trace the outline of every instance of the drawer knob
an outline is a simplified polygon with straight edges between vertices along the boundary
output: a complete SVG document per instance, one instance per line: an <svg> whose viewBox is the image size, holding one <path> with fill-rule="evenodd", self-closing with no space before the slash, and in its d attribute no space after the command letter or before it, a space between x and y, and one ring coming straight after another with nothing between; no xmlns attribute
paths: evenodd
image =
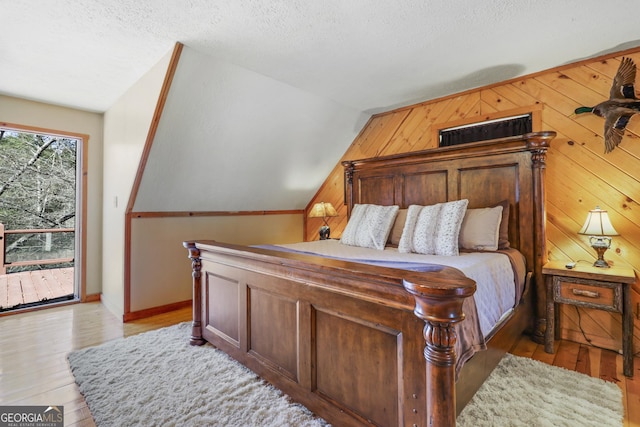
<svg viewBox="0 0 640 427"><path fill-rule="evenodd" d="M599 298L600 296L599 292L591 291L580 289L572 289L572 293L577 296L582 296L590 298Z"/></svg>

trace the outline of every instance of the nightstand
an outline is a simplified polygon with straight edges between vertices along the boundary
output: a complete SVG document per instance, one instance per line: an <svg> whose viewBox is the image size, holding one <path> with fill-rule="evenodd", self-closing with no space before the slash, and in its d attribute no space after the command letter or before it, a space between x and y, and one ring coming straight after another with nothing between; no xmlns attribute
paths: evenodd
<svg viewBox="0 0 640 427"><path fill-rule="evenodd" d="M554 354L554 339L557 339L557 320L555 316L556 305L560 303L622 313L622 330L624 369L624 376L633 377L633 323L630 294L630 285L635 282L635 273L633 269L627 267L613 266L609 268L599 268L585 262L578 262L571 270L566 267L567 261L550 261L543 266L542 271L546 278L547 302L546 306L547 326L545 334L545 352Z"/></svg>

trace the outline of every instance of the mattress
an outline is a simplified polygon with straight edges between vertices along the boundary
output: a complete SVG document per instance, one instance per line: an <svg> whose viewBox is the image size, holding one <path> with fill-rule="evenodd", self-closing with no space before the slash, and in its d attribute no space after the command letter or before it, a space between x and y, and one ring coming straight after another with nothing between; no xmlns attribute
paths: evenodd
<svg viewBox="0 0 640 427"><path fill-rule="evenodd" d="M487 337L500 322L517 304L520 298L524 280L524 258L516 250L489 252L462 252L457 256L442 256L411 253L400 253L396 248L388 246L383 250L379 250L342 244L339 240L320 240L290 244L260 246L266 248L318 255L326 257L385 266L395 268L414 270L425 270L434 265L443 265L456 268L476 282L476 290L474 297L482 336Z"/></svg>

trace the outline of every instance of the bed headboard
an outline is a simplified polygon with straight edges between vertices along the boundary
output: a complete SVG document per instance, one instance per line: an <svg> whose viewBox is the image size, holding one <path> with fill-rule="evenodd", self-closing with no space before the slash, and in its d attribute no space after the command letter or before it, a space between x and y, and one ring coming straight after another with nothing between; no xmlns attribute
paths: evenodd
<svg viewBox="0 0 640 427"><path fill-rule="evenodd" d="M488 207L505 200L509 201L509 239L511 247L519 249L525 255L528 270L532 271L539 284L537 294L544 290L541 280L541 270L546 258L546 246L545 224L546 220L544 176L546 152L556 132L546 131L487 141L361 160L344 161L345 185L345 201L350 216L353 204L370 203L384 205L398 205L403 209L412 204L426 205L461 199L469 199L469 208ZM538 310L538 323L544 316L544 293L536 303Z"/></svg>

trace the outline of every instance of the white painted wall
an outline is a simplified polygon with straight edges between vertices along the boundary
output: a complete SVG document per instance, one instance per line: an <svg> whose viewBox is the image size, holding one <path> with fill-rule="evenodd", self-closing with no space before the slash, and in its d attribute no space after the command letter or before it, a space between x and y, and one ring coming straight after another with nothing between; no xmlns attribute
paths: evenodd
<svg viewBox="0 0 640 427"><path fill-rule="evenodd" d="M171 57L171 51L166 56L121 97L104 115L104 149L103 226L102 230L103 242L102 302L115 314L120 317L124 314L124 284L125 212L152 119Z"/></svg>
<svg viewBox="0 0 640 427"><path fill-rule="evenodd" d="M212 211L270 211L303 209L354 139L369 116L358 111L243 68L211 57L184 46L148 159L133 212ZM190 263L182 244L184 240L207 239L240 244L287 243L303 240L303 218L301 214L142 218L134 218L132 227L131 292L131 312L184 301L191 297ZM114 196L105 184L105 205ZM105 118L107 123L113 108ZM105 176L105 183L112 181ZM111 159L105 155L105 163Z"/></svg>
<svg viewBox="0 0 640 427"><path fill-rule="evenodd" d="M102 259L102 176L103 166L102 162L103 146L103 114L89 112L16 98L0 95L0 122L67 132L89 135L87 159L88 163L87 167L88 173L86 194L87 218L86 291L88 295L101 293Z"/></svg>
<svg viewBox="0 0 640 427"><path fill-rule="evenodd" d="M183 246L183 242L189 240L214 240L246 245L272 243L290 243L302 241L303 219L301 214L284 214L280 215L250 215L230 216L135 218L132 223L131 304L132 312L184 301L191 299L192 291L191 262L188 257L188 252Z"/></svg>
<svg viewBox="0 0 640 427"><path fill-rule="evenodd" d="M241 67L211 57L185 46L182 52L135 204L135 211L242 211L303 209L312 197L357 135L369 116L357 110L299 89Z"/></svg>

